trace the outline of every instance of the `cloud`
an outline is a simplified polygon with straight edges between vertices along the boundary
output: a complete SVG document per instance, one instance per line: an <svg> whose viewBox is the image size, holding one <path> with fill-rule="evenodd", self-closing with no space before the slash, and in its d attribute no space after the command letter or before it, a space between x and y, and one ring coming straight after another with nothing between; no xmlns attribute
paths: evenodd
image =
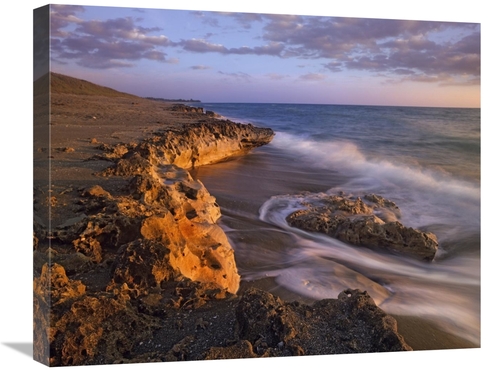
<svg viewBox="0 0 500 371"><path fill-rule="evenodd" d="M69 33L62 29L71 24L77 24L83 22L80 18L76 16L77 13L81 13L85 11L84 7L80 6L66 5L51 5L50 8L51 36L65 37Z"/></svg>
<svg viewBox="0 0 500 371"><path fill-rule="evenodd" d="M224 54L228 54L228 49L223 46L224 45L210 43L202 39L193 39L189 40L182 40L176 44L180 46L187 51L200 53L215 52Z"/></svg>
<svg viewBox="0 0 500 371"><path fill-rule="evenodd" d="M202 23L211 27L216 28L220 27L218 18L214 17L213 15L218 13L205 12L201 11L191 11L190 14L198 18Z"/></svg>
<svg viewBox="0 0 500 371"><path fill-rule="evenodd" d="M71 59L76 60L78 65L85 67L99 69L117 67L129 67L133 66L133 61L137 61L141 59L146 59L164 62L166 54L155 49L146 43L138 42L134 42L129 40L119 39L112 42L105 41L89 36L83 36L79 37L70 37L52 45L52 50L59 59Z"/></svg>
<svg viewBox="0 0 500 371"><path fill-rule="evenodd" d="M145 28L136 25L134 19L128 17L126 18L120 18L103 21L95 21L81 22L74 32L82 34L91 35L96 38L100 38L109 42L119 39L131 41L138 41L147 44L161 46L168 46L170 42L166 36L149 36L146 34L153 32L161 31L161 29L157 27L151 28Z"/></svg>
<svg viewBox="0 0 500 371"><path fill-rule="evenodd" d="M254 47L243 46L238 48L228 48L221 44L211 43L202 39L192 39L188 40L183 40L174 44L181 47L186 51L200 53L219 53L225 55L259 55L280 56L284 46L278 43L274 43L266 45Z"/></svg>
<svg viewBox="0 0 500 371"><path fill-rule="evenodd" d="M169 64L179 64L179 62L180 62L178 58L170 58L165 61Z"/></svg>
<svg viewBox="0 0 500 371"><path fill-rule="evenodd" d="M423 76L441 76L442 81L478 83L480 75L480 24L425 21L325 17L311 16L210 12L187 12L198 22L204 23L200 29L204 36L198 38L173 40L161 33L161 29L155 25L144 28L138 18L126 17L104 20L83 21L78 15L86 9L78 6L52 6L52 20L53 58L59 60L75 60L79 65L91 68L110 68L108 66L130 66L142 59L167 62L166 48L177 48L190 53L213 53L223 55L267 56L281 59L316 60L330 73L346 71L364 71L374 74L383 74L392 79L414 79L420 76L421 81L426 80ZM219 33L223 27L234 30L239 29L252 30L251 46L237 44L239 39L231 38L232 47L228 45L223 33Z"/></svg>
<svg viewBox="0 0 500 371"><path fill-rule="evenodd" d="M246 28L250 28L257 23L263 27L259 37L266 44L250 47L243 46L230 48L218 43L210 43L204 39L182 41L176 44L187 51L198 53L217 53L225 55L264 55L282 58L316 59L325 60L323 65L329 72L338 72L352 70L360 70L376 73L382 72L403 78L412 78L423 75L456 77L457 81L466 76L472 82L477 82L480 74L480 36L478 24L426 21L349 18L323 17L314 17L294 15L236 14L223 14L231 17Z"/></svg>
<svg viewBox="0 0 500 371"><path fill-rule="evenodd" d="M299 77L301 80L308 81L322 81L326 79L326 76L322 74L314 73L310 73L308 74L302 75Z"/></svg>
<svg viewBox="0 0 500 371"><path fill-rule="evenodd" d="M263 21L263 15L256 13L239 13L216 11L212 12L194 11L190 13L201 19L203 23L211 26L217 28L222 28L222 27L219 21L220 17L230 18L235 21L239 28L247 30L252 28L254 22L259 22Z"/></svg>
<svg viewBox="0 0 500 371"><path fill-rule="evenodd" d="M252 24L255 22L262 22L264 17L260 14L254 13L229 13L228 15L235 19L238 24L245 29L248 29L252 28Z"/></svg>
<svg viewBox="0 0 500 371"><path fill-rule="evenodd" d="M323 65L331 72L339 72L343 70L343 64L339 62L330 62L326 64Z"/></svg>
<svg viewBox="0 0 500 371"><path fill-rule="evenodd" d="M194 70L206 70L211 69L211 67L203 65L197 65L189 67Z"/></svg>
<svg viewBox="0 0 500 371"><path fill-rule="evenodd" d="M351 58L347 57L342 59L344 66L349 69L392 72L401 75L405 74L412 75L416 74L468 76L475 81L480 74L479 34L473 34L455 43L448 43L441 45L425 40L416 41L411 39L394 41L382 44L380 49L386 49L378 53L369 54L365 53Z"/></svg>
<svg viewBox="0 0 500 371"><path fill-rule="evenodd" d="M416 74L444 74L460 76L468 75L472 82L480 75L480 45L479 24L432 22L400 20L366 19L326 17L267 16L268 23L264 27L263 40L284 45L280 56L284 58L293 57L308 59L325 59L330 61L323 65L332 72L338 72L344 70L363 70L373 72L385 71L386 73L407 71L409 76ZM447 32L454 35L466 34L454 41L450 37L441 42L433 41L439 39L436 35L442 35Z"/></svg>
<svg viewBox="0 0 500 371"><path fill-rule="evenodd" d="M229 73L221 71L218 71L218 75L219 74L227 78L238 80L246 82L250 82L253 80L252 76L246 73L241 72L233 73Z"/></svg>
<svg viewBox="0 0 500 371"><path fill-rule="evenodd" d="M52 10L52 29L51 34L52 40L51 49L54 60L75 60L78 65L89 68L102 69L133 66L135 61L143 59L155 61L166 62L166 53L157 48L169 46L172 42L165 36L150 35L162 30L158 27L146 28L136 24L137 20L130 17L110 19L103 21L96 20L84 21L76 17L76 13L85 11L83 7L63 6L55 6ZM72 31L64 30L71 22L76 25Z"/></svg>

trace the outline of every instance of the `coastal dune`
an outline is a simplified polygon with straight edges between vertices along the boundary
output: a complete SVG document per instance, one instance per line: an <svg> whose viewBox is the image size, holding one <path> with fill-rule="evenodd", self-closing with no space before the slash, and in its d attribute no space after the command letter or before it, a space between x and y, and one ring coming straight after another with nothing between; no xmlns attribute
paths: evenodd
<svg viewBox="0 0 500 371"><path fill-rule="evenodd" d="M190 109L182 105L141 98L59 74L51 74L34 83L35 100L33 261L34 317L34 359L52 366L255 357L411 350L397 330L396 320L378 308L368 294L352 288L340 294L338 299L325 299L313 305L286 302L262 290L253 287L240 293L240 278L232 246L218 223L221 214L220 207L201 181L193 179L189 170L200 166L229 160L270 142L275 134L269 129L235 123L199 109Z"/></svg>

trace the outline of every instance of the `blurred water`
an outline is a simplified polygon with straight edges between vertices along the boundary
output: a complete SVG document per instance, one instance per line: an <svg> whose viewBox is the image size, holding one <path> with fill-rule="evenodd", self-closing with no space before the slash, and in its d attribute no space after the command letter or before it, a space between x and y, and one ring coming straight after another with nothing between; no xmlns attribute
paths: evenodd
<svg viewBox="0 0 500 371"><path fill-rule="evenodd" d="M478 109L465 109L259 104L204 104L205 108L219 113L233 120L273 128L277 134L271 143L233 161L199 168L196 174L218 200L223 212L222 223L235 249L237 264L244 280L254 280L273 276L278 284L302 296L316 299L337 296L345 287L367 290L381 308L392 314L414 315L431 320L447 331L479 344L480 328L480 117ZM401 208L403 225L434 232L441 244L436 258L431 264L393 255L377 253L362 247L353 247L323 235L309 233L288 227L285 217L301 206L300 201L315 194L340 191L355 195L376 193L395 202Z"/></svg>

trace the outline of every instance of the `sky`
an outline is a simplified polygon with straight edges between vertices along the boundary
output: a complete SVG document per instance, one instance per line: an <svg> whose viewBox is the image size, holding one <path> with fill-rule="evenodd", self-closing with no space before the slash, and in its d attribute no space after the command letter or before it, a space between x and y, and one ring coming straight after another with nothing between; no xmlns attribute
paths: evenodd
<svg viewBox="0 0 500 371"><path fill-rule="evenodd" d="M300 103L464 107L480 107L480 23L372 18L266 13L116 7L51 5L51 70L141 96L174 99L198 99L204 102Z"/></svg>

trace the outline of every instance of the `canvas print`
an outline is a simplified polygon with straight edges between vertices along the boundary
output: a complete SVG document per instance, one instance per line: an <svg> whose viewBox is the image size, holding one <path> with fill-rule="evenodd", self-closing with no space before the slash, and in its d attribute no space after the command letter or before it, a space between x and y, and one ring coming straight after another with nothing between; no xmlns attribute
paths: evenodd
<svg viewBox="0 0 500 371"><path fill-rule="evenodd" d="M474 348L480 348L480 26L474 23L204 11L64 5L48 5L34 10L33 326L34 360L52 366L189 361Z"/></svg>

